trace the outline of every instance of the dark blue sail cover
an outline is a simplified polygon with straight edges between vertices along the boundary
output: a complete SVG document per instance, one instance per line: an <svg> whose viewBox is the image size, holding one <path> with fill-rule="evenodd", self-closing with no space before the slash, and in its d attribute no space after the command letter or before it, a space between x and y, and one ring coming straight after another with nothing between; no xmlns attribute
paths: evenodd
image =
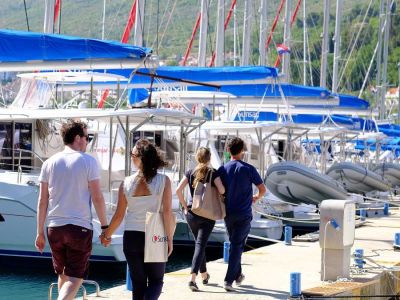
<svg viewBox="0 0 400 300"><path fill-rule="evenodd" d="M0 30L0 62L23 62L69 60L106 59L126 59L130 58L135 59L142 59L151 54L151 49L129 45L118 42L84 38L61 35L9 30Z"/></svg>

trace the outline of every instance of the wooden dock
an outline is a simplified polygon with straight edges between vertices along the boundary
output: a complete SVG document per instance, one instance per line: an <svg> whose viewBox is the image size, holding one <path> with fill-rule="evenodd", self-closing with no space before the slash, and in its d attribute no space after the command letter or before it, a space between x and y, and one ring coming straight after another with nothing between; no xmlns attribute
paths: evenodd
<svg viewBox="0 0 400 300"><path fill-rule="evenodd" d="M295 241L289 246L280 243L260 248L244 253L242 259L243 269L246 279L236 292L226 292L223 288L223 281L227 266L222 259L208 263L208 270L211 275L209 285L204 286L198 281L200 292L193 292L188 289L188 284L190 269L188 268L166 274L163 291L160 299L172 299L176 300L185 299L288 299L290 287L290 272L301 272L301 286L303 299L313 296L320 296L329 298L329 296L373 296L382 295L382 298L373 299L389 299L391 295L400 295L400 272L389 268L393 268L400 270L400 251L394 251L393 245L395 233L400 232L400 210L391 210L389 216L373 218L368 218L364 226L355 229L355 240L352 250L359 248L364 250L366 264L364 269L359 269L352 265L351 274L350 279L340 279L335 282L324 282L320 281L321 259L321 250L318 242ZM127 291L124 285L110 289L101 291L101 299L131 299L131 292ZM90 295L87 299L95 299L95 295Z"/></svg>

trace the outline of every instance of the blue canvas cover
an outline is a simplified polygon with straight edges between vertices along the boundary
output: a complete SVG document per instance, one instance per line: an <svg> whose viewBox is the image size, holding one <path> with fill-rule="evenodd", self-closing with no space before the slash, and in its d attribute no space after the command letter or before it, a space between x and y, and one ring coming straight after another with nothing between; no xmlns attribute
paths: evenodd
<svg viewBox="0 0 400 300"><path fill-rule="evenodd" d="M141 59L147 56L151 53L151 49L124 44L117 42L60 35L8 30L0 30L0 62L18 62L41 61L74 60L99 59L121 59L126 58Z"/></svg>

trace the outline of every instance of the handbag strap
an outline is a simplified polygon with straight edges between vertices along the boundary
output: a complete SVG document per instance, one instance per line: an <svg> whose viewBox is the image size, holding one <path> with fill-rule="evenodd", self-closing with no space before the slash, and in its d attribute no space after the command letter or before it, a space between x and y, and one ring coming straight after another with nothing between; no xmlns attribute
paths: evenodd
<svg viewBox="0 0 400 300"><path fill-rule="evenodd" d="M210 168L207 176L209 176L209 181L207 181L211 184L212 183L212 179L213 169Z"/></svg>
<svg viewBox="0 0 400 300"><path fill-rule="evenodd" d="M161 194L158 207L157 212L161 212L161 207L163 200L163 195L165 187L166 177L166 175L158 174L155 176L160 175L162 179L161 178L162 182L161 181L162 188L160 189L161 193Z"/></svg>

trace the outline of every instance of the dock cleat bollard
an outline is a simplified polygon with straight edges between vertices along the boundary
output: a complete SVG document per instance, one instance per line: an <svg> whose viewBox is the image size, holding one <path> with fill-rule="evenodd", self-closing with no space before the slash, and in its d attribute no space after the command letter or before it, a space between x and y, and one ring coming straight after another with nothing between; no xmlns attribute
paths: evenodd
<svg viewBox="0 0 400 300"><path fill-rule="evenodd" d="M364 261L363 262L364 250L362 249L355 249L354 254L354 260L355 264L359 269L363 269Z"/></svg>
<svg viewBox="0 0 400 300"><path fill-rule="evenodd" d="M301 295L301 273L297 272L291 272L290 275L290 297L300 297Z"/></svg>
<svg viewBox="0 0 400 300"><path fill-rule="evenodd" d="M230 262L229 261L229 256L230 246L230 242L226 241L224 242L223 257L223 261L226 263Z"/></svg>
<svg viewBox="0 0 400 300"><path fill-rule="evenodd" d="M393 245L395 250L400 250L400 232L396 233L395 234L394 243Z"/></svg>
<svg viewBox="0 0 400 300"><path fill-rule="evenodd" d="M284 233L284 239L285 245L292 245L292 227L290 226L285 226Z"/></svg>

